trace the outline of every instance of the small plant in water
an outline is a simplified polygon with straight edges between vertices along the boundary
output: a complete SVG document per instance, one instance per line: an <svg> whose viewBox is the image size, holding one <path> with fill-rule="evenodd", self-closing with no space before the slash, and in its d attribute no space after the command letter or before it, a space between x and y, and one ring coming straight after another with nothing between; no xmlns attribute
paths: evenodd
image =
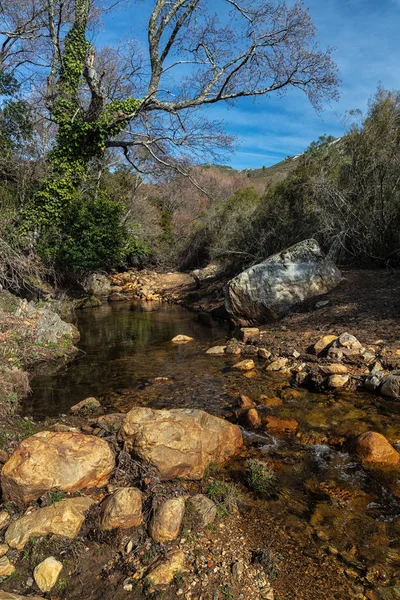
<svg viewBox="0 0 400 600"><path fill-rule="evenodd" d="M249 488L257 494L265 498L270 498L278 495L278 481L272 468L268 465L257 459L251 459L246 462L246 482Z"/></svg>
<svg viewBox="0 0 400 600"><path fill-rule="evenodd" d="M217 504L217 512L219 517L235 512L238 508L238 504L240 500L240 495L235 484L219 480L214 480L208 485L207 496Z"/></svg>

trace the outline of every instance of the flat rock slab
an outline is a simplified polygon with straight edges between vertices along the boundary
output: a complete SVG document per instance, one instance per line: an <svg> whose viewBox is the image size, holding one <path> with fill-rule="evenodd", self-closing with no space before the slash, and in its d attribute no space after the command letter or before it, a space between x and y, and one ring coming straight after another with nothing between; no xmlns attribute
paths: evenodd
<svg viewBox="0 0 400 600"><path fill-rule="evenodd" d="M243 439L239 427L217 417L210 415L204 411L195 409L154 410L150 408L140 407L135 407L128 413L119 433L121 439L125 441L127 449L143 460L148 461L157 468L162 479L182 478L196 480L202 478L205 470L211 462L223 463L239 452L243 445Z"/></svg>
<svg viewBox="0 0 400 600"><path fill-rule="evenodd" d="M86 512L95 502L89 497L81 497L66 499L47 507L36 510L11 523L6 532L5 537L5 541L9 546L18 550L22 550L31 537L43 537L53 533L73 540L77 536L84 521Z"/></svg>
<svg viewBox="0 0 400 600"><path fill-rule="evenodd" d="M35 500L51 489L56 489L72 492L88 488L101 487L105 485L115 465L114 456L107 442L94 436L70 432L41 432L24 440L4 466L1 475L1 485L4 499L22 504Z"/></svg>

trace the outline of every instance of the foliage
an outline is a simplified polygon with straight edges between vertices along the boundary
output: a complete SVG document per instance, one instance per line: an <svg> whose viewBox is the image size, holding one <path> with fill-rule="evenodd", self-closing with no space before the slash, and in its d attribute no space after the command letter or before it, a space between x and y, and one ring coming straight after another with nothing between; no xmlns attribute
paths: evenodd
<svg viewBox="0 0 400 600"><path fill-rule="evenodd" d="M214 480L209 483L207 491L207 496L217 504L217 513L220 517L227 514L231 514L237 511L240 499L240 495L235 484L221 480Z"/></svg>
<svg viewBox="0 0 400 600"><path fill-rule="evenodd" d="M273 470L266 464L256 459L249 459L246 464L246 482L249 488L262 497L268 499L277 495L277 479Z"/></svg>

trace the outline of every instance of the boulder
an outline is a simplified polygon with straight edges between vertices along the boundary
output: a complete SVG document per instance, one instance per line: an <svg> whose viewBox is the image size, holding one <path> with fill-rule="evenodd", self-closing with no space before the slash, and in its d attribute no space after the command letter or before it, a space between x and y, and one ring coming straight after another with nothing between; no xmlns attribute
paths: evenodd
<svg viewBox="0 0 400 600"><path fill-rule="evenodd" d="M247 359L249 360L244 360L239 362L232 366L232 370L233 369L244 372L250 371L254 369L255 368L255 364L253 360L251 359Z"/></svg>
<svg viewBox="0 0 400 600"><path fill-rule="evenodd" d="M50 592L55 585L63 567L62 563L53 557L49 557L36 566L33 574L35 581L40 590L44 593Z"/></svg>
<svg viewBox="0 0 400 600"><path fill-rule="evenodd" d="M101 487L105 485L115 465L114 456L107 442L94 436L68 432L52 432L45 431L36 434L24 440L4 466L1 473L1 484L4 499L20 503L27 503L38 498L47 491L55 488L60 490L73 492L87 488Z"/></svg>
<svg viewBox="0 0 400 600"><path fill-rule="evenodd" d="M209 498L203 494L198 494L187 499L187 503L193 508L196 513L196 517L198 517L200 527L205 527L210 524L215 520L217 513L217 508L214 502Z"/></svg>
<svg viewBox="0 0 400 600"><path fill-rule="evenodd" d="M201 410L191 409L154 410L146 407L135 407L128 413L119 433L120 438L125 441L126 448L143 460L150 462L157 468L162 479L172 479L178 477L186 479L201 479L207 466L212 462L223 463L240 451L243 445L243 439L239 427L217 417L211 415Z"/></svg>
<svg viewBox="0 0 400 600"><path fill-rule="evenodd" d="M326 293L338 285L342 279L341 274L332 261L324 256L318 244L315 240L310 239L296 244L280 253L273 255L263 262L247 269L229 282L225 302L226 309L235 319L261 323L277 321L285 316L295 304L316 296Z"/></svg>
<svg viewBox="0 0 400 600"><path fill-rule="evenodd" d="M150 523L149 532L152 539L157 542L164 542L173 540L178 537L185 510L185 500L183 496L171 498L162 503L156 510Z"/></svg>
<svg viewBox="0 0 400 600"><path fill-rule="evenodd" d="M182 550L174 550L169 556L166 561L159 565L148 574L146 578L149 583L154 586L165 585L169 585L173 580L176 574L185 570L185 556Z"/></svg>
<svg viewBox="0 0 400 600"><path fill-rule="evenodd" d="M102 510L102 514L100 524L100 530L110 530L116 528L127 528L139 526L143 522L142 505L142 493L137 488L131 487L119 489L103 501Z"/></svg>
<svg viewBox="0 0 400 600"><path fill-rule="evenodd" d="M396 372L389 375L385 378L381 387L380 391L383 396L396 400L400 399L400 372Z"/></svg>
<svg viewBox="0 0 400 600"><path fill-rule="evenodd" d="M82 284L83 289L89 294L102 297L107 296L111 294L111 284L107 276L101 273L92 273L88 275Z"/></svg>
<svg viewBox="0 0 400 600"><path fill-rule="evenodd" d="M75 414L82 413L86 414L91 413L100 408L101 408L101 403L94 397L89 397L85 399L74 405L70 409L70 413Z"/></svg>
<svg viewBox="0 0 400 600"><path fill-rule="evenodd" d="M62 500L50 506L35 510L15 521L11 523L6 532L5 537L5 541L9 546L18 550L22 550L31 537L43 537L51 534L55 534L73 539L77 536L85 518L85 514L95 502L90 498L81 496L79 497Z"/></svg>
<svg viewBox="0 0 400 600"><path fill-rule="evenodd" d="M400 460L400 454L393 448L389 442L383 435L376 432L369 431L364 433L359 436L356 442L356 451L357 455L364 465L369 466L378 465L395 466L399 464Z"/></svg>

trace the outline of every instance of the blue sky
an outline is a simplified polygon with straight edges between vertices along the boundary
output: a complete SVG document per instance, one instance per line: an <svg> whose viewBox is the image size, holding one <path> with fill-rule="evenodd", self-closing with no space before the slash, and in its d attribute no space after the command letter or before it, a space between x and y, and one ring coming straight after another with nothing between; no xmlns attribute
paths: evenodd
<svg viewBox="0 0 400 600"><path fill-rule="evenodd" d="M299 154L314 140L323 134L341 136L345 130L345 111L357 108L366 110L368 100L376 90L378 83L389 89L400 89L400 0L305 0L318 31L318 39L322 47L335 46L334 58L339 67L342 82L339 102L325 106L323 111L317 114L304 94L296 90L289 90L284 98L271 95L255 102L249 99L242 99L232 108L221 104L206 110L210 118L223 119L226 123L226 130L238 137L237 151L225 163L239 169L268 166L280 161L286 156ZM110 44L129 36L144 41L147 15L153 4L153 0L142 0L142 2L129 2L105 17L104 30L98 41ZM214 6L218 7L219 0L215 0Z"/></svg>

